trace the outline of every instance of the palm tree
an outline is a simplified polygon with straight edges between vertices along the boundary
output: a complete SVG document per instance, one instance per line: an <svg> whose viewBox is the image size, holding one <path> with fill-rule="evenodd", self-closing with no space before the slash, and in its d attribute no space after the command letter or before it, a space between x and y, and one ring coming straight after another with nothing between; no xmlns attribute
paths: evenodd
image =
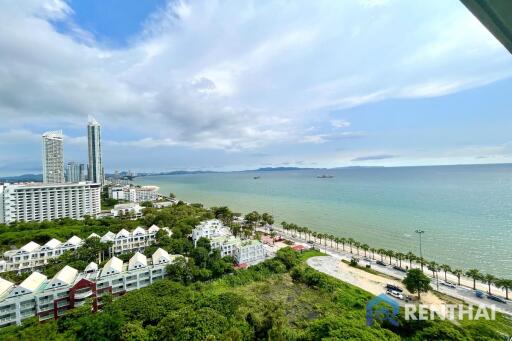
<svg viewBox="0 0 512 341"><path fill-rule="evenodd" d="M392 262L392 257L396 256L395 255L394 251L390 250L386 250L386 254L389 258L389 263L391 266Z"/></svg>
<svg viewBox="0 0 512 341"><path fill-rule="evenodd" d="M406 255L406 259L408 259L410 263L410 266L408 267L412 268L412 262L417 259L417 256L412 253L413 252L408 252Z"/></svg>
<svg viewBox="0 0 512 341"><path fill-rule="evenodd" d="M348 238L348 240L347 240L350 246L350 251L351 255L353 253L352 246L355 241L353 238Z"/></svg>
<svg viewBox="0 0 512 341"><path fill-rule="evenodd" d="M397 252L395 255L395 256L399 263L399 267L401 268L402 267L401 263L402 259L404 259L405 256L406 255L400 252Z"/></svg>
<svg viewBox="0 0 512 341"><path fill-rule="evenodd" d="M495 282L495 283L497 286L505 290L507 301L509 298L509 290L512 290L512 280L508 279L500 279Z"/></svg>
<svg viewBox="0 0 512 341"><path fill-rule="evenodd" d="M478 269L470 269L464 274L467 276L473 279L473 289L476 290L476 280L481 280L483 276Z"/></svg>
<svg viewBox="0 0 512 341"><path fill-rule="evenodd" d="M382 249L378 249L377 252L379 255L380 253L382 263L384 261L383 258L386 253L386 250Z"/></svg>
<svg viewBox="0 0 512 341"><path fill-rule="evenodd" d="M370 248L370 252L372 253L372 259L375 259L375 252L378 250L374 248Z"/></svg>
<svg viewBox="0 0 512 341"><path fill-rule="evenodd" d="M357 252L358 257L359 255L359 248L361 247L361 243L357 241L354 241L354 247L355 245Z"/></svg>
<svg viewBox="0 0 512 341"><path fill-rule="evenodd" d="M420 262L421 270L423 273L424 264L425 266L426 260L422 257L420 257L416 259Z"/></svg>
<svg viewBox="0 0 512 341"><path fill-rule="evenodd" d="M361 247L364 251L364 256L366 259L367 255L367 252L370 248L368 244L362 244Z"/></svg>
<svg viewBox="0 0 512 341"><path fill-rule="evenodd" d="M431 261L427 266L430 271L432 271L432 277L436 278L435 277L437 276L435 276L437 271L438 265L435 261Z"/></svg>
<svg viewBox="0 0 512 341"><path fill-rule="evenodd" d="M458 279L458 284L460 287L460 280L463 273L463 270L459 269L453 269L449 271L453 272L451 273L454 274Z"/></svg>
<svg viewBox="0 0 512 341"><path fill-rule="evenodd" d="M493 284L497 279L494 275L490 274L485 274L482 279L488 284L488 293L491 294L491 284Z"/></svg>
<svg viewBox="0 0 512 341"><path fill-rule="evenodd" d="M340 241L342 244L342 248L344 252L345 250L345 244L347 243L347 239L342 237L341 239L340 237Z"/></svg>
<svg viewBox="0 0 512 341"><path fill-rule="evenodd" d="M330 247L333 248L333 241L337 238L333 235L329 235L330 243Z"/></svg>
<svg viewBox="0 0 512 341"><path fill-rule="evenodd" d="M451 271L451 267L450 266L446 264L442 264L441 266L440 264L440 269L444 271L444 279L446 283L447 280L447 272Z"/></svg>

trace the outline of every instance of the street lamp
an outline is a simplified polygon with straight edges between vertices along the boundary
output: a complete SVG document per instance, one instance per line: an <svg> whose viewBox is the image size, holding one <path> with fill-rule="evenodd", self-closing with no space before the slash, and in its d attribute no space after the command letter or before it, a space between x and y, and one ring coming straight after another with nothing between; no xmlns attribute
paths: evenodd
<svg viewBox="0 0 512 341"><path fill-rule="evenodd" d="M415 234L416 232L419 236L420 255L420 259L421 269L423 272L423 263L422 246L422 240L421 235L425 233L425 231L419 229L415 230Z"/></svg>

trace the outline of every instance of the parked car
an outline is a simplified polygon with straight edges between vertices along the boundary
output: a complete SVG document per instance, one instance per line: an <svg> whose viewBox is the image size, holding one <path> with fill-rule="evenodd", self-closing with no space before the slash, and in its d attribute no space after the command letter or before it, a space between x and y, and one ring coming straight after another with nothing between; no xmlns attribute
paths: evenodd
<svg viewBox="0 0 512 341"><path fill-rule="evenodd" d="M393 297L398 299L403 300L404 298L403 294L397 291L393 290L387 290L386 293L387 294Z"/></svg>
<svg viewBox="0 0 512 341"><path fill-rule="evenodd" d="M370 263L373 261L369 258L366 257L362 259L365 261Z"/></svg>
<svg viewBox="0 0 512 341"><path fill-rule="evenodd" d="M378 260L376 263L379 265L383 266L387 266L387 264L382 261Z"/></svg>
<svg viewBox="0 0 512 341"><path fill-rule="evenodd" d="M314 243L314 242L310 240L306 243L313 245Z"/></svg>
<svg viewBox="0 0 512 341"><path fill-rule="evenodd" d="M395 285L391 284L386 284L386 289L399 292L403 292L403 289Z"/></svg>
<svg viewBox="0 0 512 341"><path fill-rule="evenodd" d="M501 298L501 297L490 294L486 296L488 297L487 298L491 300L497 301L497 302L506 304L507 303L505 299Z"/></svg>
<svg viewBox="0 0 512 341"><path fill-rule="evenodd" d="M475 296L479 298L484 298L484 293L482 291L476 290L475 292Z"/></svg>
<svg viewBox="0 0 512 341"><path fill-rule="evenodd" d="M456 285L455 284L448 281L444 282L441 282L440 284L447 287L452 288L456 288Z"/></svg>
<svg viewBox="0 0 512 341"><path fill-rule="evenodd" d="M399 266L395 265L394 267L393 265L393 269L403 272L407 272L406 269L403 268Z"/></svg>

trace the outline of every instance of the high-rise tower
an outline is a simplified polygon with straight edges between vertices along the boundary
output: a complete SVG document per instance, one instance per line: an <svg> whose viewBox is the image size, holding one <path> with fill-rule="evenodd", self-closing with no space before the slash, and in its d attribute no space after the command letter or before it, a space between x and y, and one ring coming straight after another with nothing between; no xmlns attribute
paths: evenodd
<svg viewBox="0 0 512 341"><path fill-rule="evenodd" d="M64 183L64 167L63 144L63 136L62 131L53 131L47 132L42 135L42 149L43 171L43 183Z"/></svg>
<svg viewBox="0 0 512 341"><path fill-rule="evenodd" d="M88 158L89 162L88 167L88 179L93 182L103 184L104 182L104 175L102 162L101 149L101 126L93 117L89 117L88 128Z"/></svg>

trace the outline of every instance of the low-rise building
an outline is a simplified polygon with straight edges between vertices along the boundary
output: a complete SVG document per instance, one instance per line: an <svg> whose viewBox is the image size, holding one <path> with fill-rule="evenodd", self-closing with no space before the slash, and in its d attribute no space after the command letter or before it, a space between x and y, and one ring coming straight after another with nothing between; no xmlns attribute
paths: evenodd
<svg viewBox="0 0 512 341"><path fill-rule="evenodd" d="M192 234L192 240L196 246L198 240L203 237L209 239L213 237L230 236L231 234L230 230L224 226L220 220L216 219L207 220L202 222L193 229Z"/></svg>
<svg viewBox="0 0 512 341"><path fill-rule="evenodd" d="M127 185L125 186L114 186L109 188L109 197L118 200L125 200L131 202L139 203L148 201L153 202L159 199L158 189L159 191L159 187L155 186L139 186Z"/></svg>
<svg viewBox="0 0 512 341"><path fill-rule="evenodd" d="M136 219L141 218L143 214L142 210L144 209L137 203L124 203L122 204L116 204L112 210L111 208L111 215L114 217L122 217L132 219Z"/></svg>
<svg viewBox="0 0 512 341"><path fill-rule="evenodd" d="M101 296L108 293L118 296L130 291L145 287L157 280L163 279L166 272L164 268L179 256L169 256L163 249L158 249L153 255L152 259L158 259L158 264L148 260L144 255L137 253L125 264L118 258L114 257L109 260L102 269L98 269L96 264L92 263L87 266L84 272L80 272L72 267L66 266L51 279L38 272L34 272L18 286L10 282L0 278L0 327L17 324L21 324L22 320L36 315L40 321L55 319L61 316L68 310L85 304L87 299L92 299L92 310L96 312L101 304Z"/></svg>
<svg viewBox="0 0 512 341"><path fill-rule="evenodd" d="M13 271L25 271L32 270L47 264L50 259L58 257L67 251L73 251L82 246L83 240L76 236L73 236L63 243L56 239L52 239L42 246L34 242L30 242L19 249L14 250L10 250L4 253L4 258L0 263L0 272ZM157 232L162 229L155 225L146 230L139 226L131 232L124 229L115 234L109 231L103 237L93 233L87 238L99 238L101 242L106 243L110 242L112 245L109 250L109 255L118 255L124 253L136 251L142 252L145 248L155 243ZM172 235L172 232L167 228L162 228L167 234Z"/></svg>
<svg viewBox="0 0 512 341"><path fill-rule="evenodd" d="M248 240L243 240L237 237L233 236L229 229L223 226L222 221L215 219L202 222L193 229L192 238L195 246L197 246L197 241L202 237L207 238L210 242L211 249L216 249L220 251L221 257L228 256L232 256L237 264L248 263L256 263L265 259L266 253L264 246L260 241L247 239Z"/></svg>
<svg viewBox="0 0 512 341"><path fill-rule="evenodd" d="M264 245L260 241L256 240L246 240L239 242L236 247L234 253L234 257L237 264L245 264L254 263L259 261L265 259L266 255L266 251Z"/></svg>

